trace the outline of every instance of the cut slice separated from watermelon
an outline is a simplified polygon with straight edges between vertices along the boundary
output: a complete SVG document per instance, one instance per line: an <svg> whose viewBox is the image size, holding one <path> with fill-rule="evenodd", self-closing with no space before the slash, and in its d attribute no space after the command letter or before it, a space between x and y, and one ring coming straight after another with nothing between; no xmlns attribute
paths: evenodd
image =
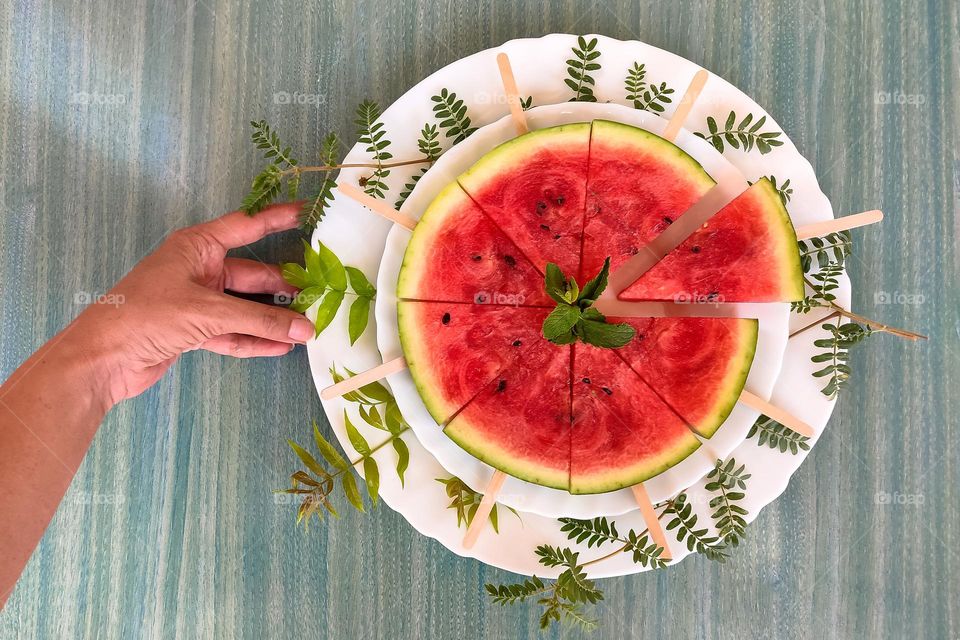
<svg viewBox="0 0 960 640"><path fill-rule="evenodd" d="M575 494L590 494L607 492L637 484L657 475L688 457L701 445L689 428L627 364L612 350L577 342L574 346L572 377L572 414L569 492Z"/></svg>
<svg viewBox="0 0 960 640"><path fill-rule="evenodd" d="M487 218L456 182L444 189L431 204L419 221L406 250L398 281L397 295L401 299L428 300L472 303L545 306L554 304L545 293L543 276L509 237Z"/></svg>
<svg viewBox="0 0 960 640"><path fill-rule="evenodd" d="M571 345L554 345L541 338L538 345L526 353L523 361L497 375L445 426L444 433L461 447L478 459L510 475L543 486L568 490L570 477L570 406L570 371Z"/></svg>
<svg viewBox="0 0 960 640"><path fill-rule="evenodd" d="M575 275L579 267L591 123L577 123L533 131L502 144L484 156L458 179L459 183L483 211L520 247L539 270L544 271L547 262L555 262L566 274Z"/></svg>
<svg viewBox="0 0 960 640"><path fill-rule="evenodd" d="M767 178L762 178L713 216L674 250L618 295L620 299L685 302L784 302L803 299L803 278L795 230L777 191Z"/></svg>
<svg viewBox="0 0 960 640"><path fill-rule="evenodd" d="M543 308L414 301L399 301L398 306L399 335L405 359L424 404L438 424L444 424L502 371L518 363L534 367L540 366L542 345L545 341L540 334L540 328L550 309Z"/></svg>
<svg viewBox="0 0 960 640"><path fill-rule="evenodd" d="M694 158L666 139L639 128L605 120L595 120L592 125L583 233L583 249L580 273L581 281L598 272L609 255L613 271L638 252L706 194L716 183Z"/></svg>
<svg viewBox="0 0 960 640"><path fill-rule="evenodd" d="M754 319L674 317L670 318L610 318L609 322L627 322L637 331L634 339L616 352L670 407L700 435L710 438L724 422L736 404L744 387L754 358L758 336L758 321Z"/></svg>

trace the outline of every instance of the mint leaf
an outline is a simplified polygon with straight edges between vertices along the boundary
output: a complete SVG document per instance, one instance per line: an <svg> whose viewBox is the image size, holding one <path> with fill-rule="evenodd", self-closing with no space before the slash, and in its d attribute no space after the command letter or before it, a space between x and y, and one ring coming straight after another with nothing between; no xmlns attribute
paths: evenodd
<svg viewBox="0 0 960 640"><path fill-rule="evenodd" d="M607 285L610 266L610 258L607 257L599 274L585 284L576 301L582 305L592 305L605 289Z"/></svg>
<svg viewBox="0 0 960 640"><path fill-rule="evenodd" d="M566 278L556 263L548 262L546 266L546 274L545 278L546 292L554 301L561 304L566 302L563 296L566 290Z"/></svg>
<svg viewBox="0 0 960 640"><path fill-rule="evenodd" d="M627 323L613 324L608 324L602 321L594 320L581 320L579 327L582 332L583 340L587 343L600 348L619 348L624 346L632 340L635 334L634 328Z"/></svg>
<svg viewBox="0 0 960 640"><path fill-rule="evenodd" d="M564 336L569 334L573 328L581 318L581 313L579 308L565 304L560 304L550 313L544 321L542 327L543 334L546 339L553 341Z"/></svg>

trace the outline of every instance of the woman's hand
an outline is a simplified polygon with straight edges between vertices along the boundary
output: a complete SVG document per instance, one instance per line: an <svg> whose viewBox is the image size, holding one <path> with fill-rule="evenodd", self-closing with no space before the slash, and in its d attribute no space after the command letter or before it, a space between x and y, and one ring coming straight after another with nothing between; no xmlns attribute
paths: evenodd
<svg viewBox="0 0 960 640"><path fill-rule="evenodd" d="M183 351L198 349L239 357L272 356L287 354L296 343L303 343L314 335L313 324L298 312L226 296L225 289L241 293L295 294L297 290L283 281L278 266L245 259L226 257L227 250L250 244L272 233L297 227L298 204L284 204L271 207L252 217L238 211L208 222L176 231L95 304L91 304L62 334L64 340L75 341L95 368L103 373L110 405L139 394L156 382Z"/></svg>

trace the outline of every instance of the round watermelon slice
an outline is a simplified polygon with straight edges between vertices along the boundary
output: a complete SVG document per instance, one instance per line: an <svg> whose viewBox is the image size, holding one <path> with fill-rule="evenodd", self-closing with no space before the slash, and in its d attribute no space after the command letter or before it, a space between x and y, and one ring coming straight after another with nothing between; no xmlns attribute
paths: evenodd
<svg viewBox="0 0 960 640"><path fill-rule="evenodd" d="M804 285L795 230L776 190L767 178L762 178L713 216L700 228L620 294L620 299L689 302L780 302L801 300L804 296Z"/></svg>

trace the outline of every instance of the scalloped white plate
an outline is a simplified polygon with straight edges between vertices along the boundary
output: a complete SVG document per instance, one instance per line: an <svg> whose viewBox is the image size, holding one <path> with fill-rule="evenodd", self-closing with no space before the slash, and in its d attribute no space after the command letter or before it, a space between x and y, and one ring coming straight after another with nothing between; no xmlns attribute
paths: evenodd
<svg viewBox="0 0 960 640"><path fill-rule="evenodd" d="M446 87L464 100L475 127L499 121L508 114L494 58L500 50L509 53L521 93L532 96L535 105L560 104L572 97L564 82L566 61L577 37L556 33L542 38L509 41L499 48L482 51L446 66L413 87L385 111L382 117L395 159L419 157L416 141L422 123L435 123L430 97ZM381 466L381 498L420 532L434 538L455 553L479 559L485 563L522 574L556 575L537 563L534 551L539 544L572 545L561 532L556 519L522 511L520 520L503 510L499 537L488 529L469 552L462 547L463 528L458 528L442 485L434 480L451 475L418 440L419 435L412 430L403 436L412 454L404 488L389 470L396 457L389 447L375 454ZM602 69L594 74L598 101L627 105L622 85L626 71L635 61L646 65L648 82L666 82L677 91L664 115L669 118L681 94L699 66L676 55L637 41L620 41L597 35ZM727 149L722 156L750 181L772 173L781 181L789 178L794 191L788 208L795 225L833 218L832 207L818 185L812 168L784 134L784 145L765 155ZM337 193L328 215L314 234L348 263L370 275L379 272L391 225ZM781 370L772 387L771 400L811 424L819 437L835 404L819 393L819 380L812 378L813 339L823 332L816 328L788 341ZM748 520L753 520L761 509L781 494L807 452L792 457L732 435L731 454L753 474L743 504L749 511ZM383 362L376 335L387 330L383 326L368 331L352 348L348 345L346 312L341 312L327 330L307 346L315 386L320 389L330 385L329 368L333 363L360 371ZM745 94L713 74L686 122L691 131L704 130L708 114L722 121L731 109L740 114L768 115L764 129L782 130L771 117ZM321 402L343 448L352 454L342 419L344 408L355 415L355 407L341 399ZM589 567L591 576L598 577L636 573L643 570L623 554ZM700 479L687 491L695 509L707 523L706 495ZM388 179L391 203L417 167L393 171ZM644 528L638 512L632 511L616 517L619 529ZM843 277L838 294L840 304L850 304L850 282ZM688 555L686 547L674 541L671 545L675 563ZM353 148L346 161L357 162L367 158L359 144ZM358 170L343 170L339 179L356 182L363 174ZM815 318L790 316L790 330L795 330ZM359 428L374 443L384 435L360 423ZM682 146L693 154L692 136L682 133ZM602 555L603 551L582 549L584 559ZM378 296L391 296L392 287L378 290Z"/></svg>

